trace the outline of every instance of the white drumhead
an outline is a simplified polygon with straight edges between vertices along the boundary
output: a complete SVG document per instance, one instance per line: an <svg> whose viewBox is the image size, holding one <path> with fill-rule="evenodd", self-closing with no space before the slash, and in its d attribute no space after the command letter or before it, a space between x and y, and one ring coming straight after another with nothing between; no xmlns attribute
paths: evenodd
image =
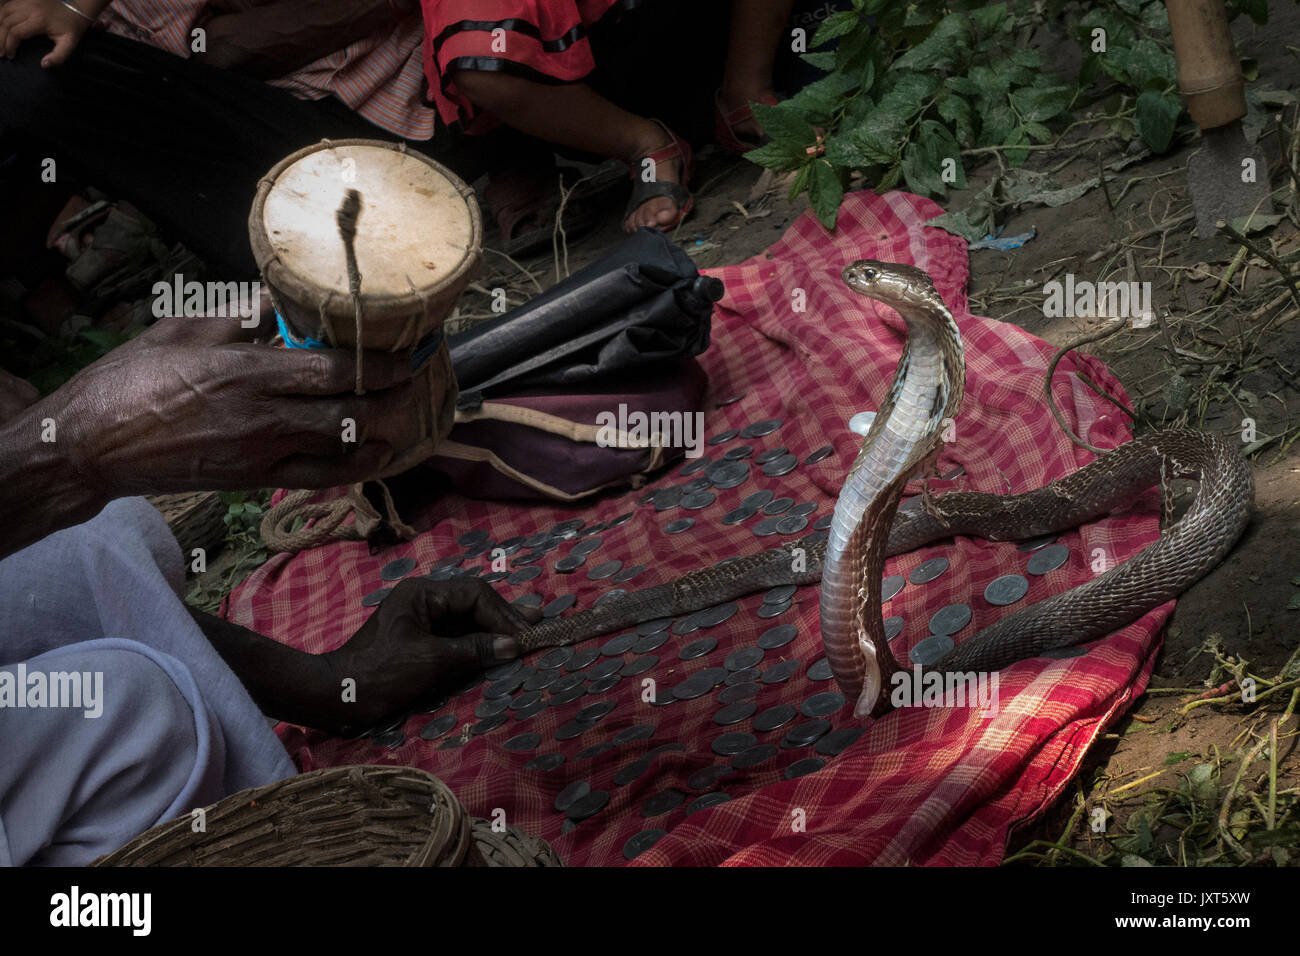
<svg viewBox="0 0 1300 956"><path fill-rule="evenodd" d="M327 290L348 294L345 253L335 217L347 189L356 189L363 199L354 242L364 295L403 295L437 286L455 271L469 255L472 232L470 210L454 183L414 154L368 145L323 146L298 160L280 174L267 195L263 211L263 225L269 243L282 264L300 278Z"/></svg>

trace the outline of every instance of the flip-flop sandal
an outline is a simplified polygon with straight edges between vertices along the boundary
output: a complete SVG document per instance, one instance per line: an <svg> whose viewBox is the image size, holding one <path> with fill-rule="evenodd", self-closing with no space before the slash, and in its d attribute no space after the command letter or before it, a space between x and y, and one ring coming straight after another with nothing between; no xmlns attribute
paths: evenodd
<svg viewBox="0 0 1300 956"><path fill-rule="evenodd" d="M715 141L725 149L734 153L743 153L770 142L770 137L765 134L756 139L742 138L735 128L755 118L751 106L747 101L729 112L724 109L720 101L720 90L715 92L714 102L715 108ZM775 96L769 95L756 102L766 105L776 105L779 101Z"/></svg>
<svg viewBox="0 0 1300 956"><path fill-rule="evenodd" d="M669 136L669 143L650 153L633 159L628 165L629 176L633 182L633 188L624 212L624 222L643 204L652 198L667 197L678 207L678 214L672 222L658 226L661 231L672 230L683 221L693 208L693 199L687 187L693 173L693 156L690 146L659 120L652 120ZM656 165L666 162L680 161L682 170L682 183L656 179L646 183L639 174L647 158Z"/></svg>
<svg viewBox="0 0 1300 956"><path fill-rule="evenodd" d="M523 177L506 176L491 180L485 198L498 228L498 248L511 257L527 255L551 244L553 240L555 217L560 208L554 189L537 176L525 183ZM574 237L592 227L598 218L589 204L570 196L564 210L564 226L566 237ZM515 234L519 225L529 219L535 220L536 226Z"/></svg>

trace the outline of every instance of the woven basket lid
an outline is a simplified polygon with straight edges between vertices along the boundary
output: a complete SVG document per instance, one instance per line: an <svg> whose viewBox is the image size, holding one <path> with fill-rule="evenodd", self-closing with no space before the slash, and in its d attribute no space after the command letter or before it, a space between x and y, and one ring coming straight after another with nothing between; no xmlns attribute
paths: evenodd
<svg viewBox="0 0 1300 956"><path fill-rule="evenodd" d="M540 838L532 837L515 827L507 825L503 830L494 830L492 823L486 819L474 818L472 822L472 846L466 865L494 867L562 867L563 863L550 844Z"/></svg>

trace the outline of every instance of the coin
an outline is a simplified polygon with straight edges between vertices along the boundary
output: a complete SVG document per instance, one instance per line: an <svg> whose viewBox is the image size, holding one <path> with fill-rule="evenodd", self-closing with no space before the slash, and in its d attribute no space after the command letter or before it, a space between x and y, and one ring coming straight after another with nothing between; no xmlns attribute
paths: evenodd
<svg viewBox="0 0 1300 956"><path fill-rule="evenodd" d="M587 679L592 680L600 679L616 673L623 667L625 662L620 658L606 658L591 666L586 672Z"/></svg>
<svg viewBox="0 0 1300 956"><path fill-rule="evenodd" d="M613 599L621 595L628 593L626 589L618 588L613 588L599 595L593 602L593 607L596 607L605 602Z"/></svg>
<svg viewBox="0 0 1300 956"><path fill-rule="evenodd" d="M767 449L755 456L754 460L756 464L762 465L767 463L788 453L788 449L784 446L780 446Z"/></svg>
<svg viewBox="0 0 1300 956"><path fill-rule="evenodd" d="M612 577L616 573L623 567L622 562L618 560L609 560L598 564L589 569L588 574L588 578L592 580L601 580Z"/></svg>
<svg viewBox="0 0 1300 956"><path fill-rule="evenodd" d="M693 518L686 517L673 520L664 525L664 531L668 534L677 534L687 530L693 526L695 522Z"/></svg>
<svg viewBox="0 0 1300 956"><path fill-rule="evenodd" d="M671 629L672 633L678 635L684 635L700 629L700 623L699 612L693 612L675 621Z"/></svg>
<svg viewBox="0 0 1300 956"><path fill-rule="evenodd" d="M476 736L484 734L496 729L503 725L508 719L505 714L499 714L483 719L473 726L471 733Z"/></svg>
<svg viewBox="0 0 1300 956"><path fill-rule="evenodd" d="M641 636L633 646L632 651L639 654L646 654L658 648L668 641L671 636L667 630L655 633L649 634Z"/></svg>
<svg viewBox="0 0 1300 956"><path fill-rule="evenodd" d="M588 646L574 651L572 656L564 666L565 671L574 672L587 667L599 658L600 652L598 648Z"/></svg>
<svg viewBox="0 0 1300 956"><path fill-rule="evenodd" d="M792 606L792 602L788 600L779 604L762 604L756 613L759 618L768 619L778 616L786 611Z"/></svg>
<svg viewBox="0 0 1300 956"><path fill-rule="evenodd" d="M515 571L508 576L507 581L512 584L518 584L525 583L534 579L541 575L542 571L540 567L534 564Z"/></svg>
<svg viewBox="0 0 1300 956"><path fill-rule="evenodd" d="M484 672L484 676L490 680L497 680L511 675L521 670L524 666L521 658L516 658L495 665Z"/></svg>
<svg viewBox="0 0 1300 956"><path fill-rule="evenodd" d="M483 694L484 698L498 698L510 695L520 688L528 676L521 669L488 685Z"/></svg>
<svg viewBox="0 0 1300 956"><path fill-rule="evenodd" d="M822 681L832 679L833 673L827 658L823 657L811 665L806 673L809 680L816 681Z"/></svg>
<svg viewBox="0 0 1300 956"><path fill-rule="evenodd" d="M557 730L555 736L557 740L567 740L576 738L589 729L590 725L574 721L570 721L560 726Z"/></svg>
<svg viewBox="0 0 1300 956"><path fill-rule="evenodd" d="M729 429L713 436L706 441L706 445L715 446L724 443L733 439L740 434L738 430L734 429Z"/></svg>
<svg viewBox="0 0 1300 956"><path fill-rule="evenodd" d="M788 730L781 742L781 747L785 749L795 749L810 745L831 730L831 721L824 719L812 719L798 724Z"/></svg>
<svg viewBox="0 0 1300 956"><path fill-rule="evenodd" d="M780 603L793 597L797 590L797 586L793 585L780 585L770 589L763 594L762 603Z"/></svg>
<svg viewBox="0 0 1300 956"><path fill-rule="evenodd" d="M686 795L680 791L671 788L659 792L645 801L642 806L641 815L646 818L668 813L680 806L686 799Z"/></svg>
<svg viewBox="0 0 1300 956"><path fill-rule="evenodd" d="M598 679L587 685L586 692L592 694L599 694L604 693L616 686L622 679L620 675L616 673Z"/></svg>
<svg viewBox="0 0 1300 956"><path fill-rule="evenodd" d="M556 706L569 703L585 695L587 690L580 683L579 685L567 688L562 691L550 690L550 696L549 703Z"/></svg>
<svg viewBox="0 0 1300 956"><path fill-rule="evenodd" d="M576 594L569 593L559 596L547 604L543 609L543 617L548 619L556 617L573 606L576 602Z"/></svg>
<svg viewBox="0 0 1300 956"><path fill-rule="evenodd" d="M607 700L593 702L580 710L574 719L587 723L594 723L602 719L616 708L616 702Z"/></svg>
<svg viewBox="0 0 1300 956"><path fill-rule="evenodd" d="M882 593L881 600L886 601L897 595L904 588L904 578L900 575L892 575L882 579Z"/></svg>
<svg viewBox="0 0 1300 956"><path fill-rule="evenodd" d="M379 605L383 600L393 590L390 588L380 588L365 595L360 602L363 607L373 607Z"/></svg>
<svg viewBox="0 0 1300 956"><path fill-rule="evenodd" d="M734 603L712 606L698 613L700 626L705 628L717 626L725 622L735 615L739 609L738 605Z"/></svg>
<svg viewBox="0 0 1300 956"><path fill-rule="evenodd" d="M770 516L762 519L753 528L753 533L757 536L769 536L777 533L779 524L782 519L774 516Z"/></svg>
<svg viewBox="0 0 1300 956"><path fill-rule="evenodd" d="M785 624L771 627L758 637L757 646L762 649L771 650L784 646L792 641L799 634L795 625Z"/></svg>
<svg viewBox="0 0 1300 956"><path fill-rule="evenodd" d="M934 580L946 571L951 564L946 557L937 557L925 561L918 565L909 576L910 583L921 584Z"/></svg>
<svg viewBox="0 0 1300 956"><path fill-rule="evenodd" d="M500 550L507 556L514 555L523 545L523 538L520 536L515 536L500 542L495 547Z"/></svg>
<svg viewBox="0 0 1300 956"><path fill-rule="evenodd" d="M833 514L828 514L820 517L813 522L813 527L815 531L824 532L831 527L833 519Z"/></svg>
<svg viewBox="0 0 1300 956"><path fill-rule="evenodd" d="M929 625L931 633L937 635L950 635L959 631L969 623L972 613L968 605L961 603L955 603L945 606L933 615Z"/></svg>
<svg viewBox="0 0 1300 956"><path fill-rule="evenodd" d="M469 548L479 546L490 542L490 536L489 532L483 529L472 529L459 536L456 540L458 545L462 547Z"/></svg>
<svg viewBox="0 0 1300 956"><path fill-rule="evenodd" d="M807 517L792 514L782 517L777 524L777 531L781 534L795 534L806 528L809 523Z"/></svg>
<svg viewBox="0 0 1300 956"><path fill-rule="evenodd" d="M996 606L1004 606L1012 604L1020 600L1026 595L1029 588L1027 579L1017 574L1008 574L999 577L990 582L987 586L984 593L985 600L989 603Z"/></svg>
<svg viewBox="0 0 1300 956"><path fill-rule="evenodd" d="M891 616L890 618L886 618L882 623L886 640L892 642L902 631L904 620L901 616Z"/></svg>
<svg viewBox="0 0 1300 956"><path fill-rule="evenodd" d="M755 422L746 426L740 431L740 436L747 439L765 436L779 429L783 423L782 419L778 418L773 418Z"/></svg>
<svg viewBox="0 0 1300 956"><path fill-rule="evenodd" d="M682 477L689 477L708 467L712 463L712 459L708 456L703 455L687 463L677 474Z"/></svg>
<svg viewBox="0 0 1300 956"><path fill-rule="evenodd" d="M865 728L854 728L846 727L834 730L819 739L814 747L816 753L826 756L835 756L841 753L855 742L865 732Z"/></svg>
<svg viewBox="0 0 1300 956"><path fill-rule="evenodd" d="M487 573L482 576L482 580L488 583L495 583L505 579L509 576L509 572L503 571L493 571Z"/></svg>
<svg viewBox="0 0 1300 956"><path fill-rule="evenodd" d="M633 518L635 514L632 512L626 512L610 520L607 525L607 528L612 529L620 526Z"/></svg>
<svg viewBox="0 0 1300 956"><path fill-rule="evenodd" d="M803 663L798 660L786 660L774 665L763 672L760 679L762 683L767 684L781 683L789 679Z"/></svg>
<svg viewBox="0 0 1300 956"><path fill-rule="evenodd" d="M786 454L770 461L762 466L763 475L770 477L780 477L792 472L798 465L798 459L793 454Z"/></svg>
<svg viewBox="0 0 1300 956"><path fill-rule="evenodd" d="M804 460L804 464L814 464L823 460L833 454L834 450L832 445L825 445L810 453Z"/></svg>
<svg viewBox="0 0 1300 956"><path fill-rule="evenodd" d="M706 637L691 642L680 649L679 660L690 660L705 656L713 651L717 646L718 642L716 638Z"/></svg>
<svg viewBox="0 0 1300 956"><path fill-rule="evenodd" d="M612 576L611 580L615 583L625 583L645 571L648 567L640 565L634 565L629 567L624 568Z"/></svg>
<svg viewBox="0 0 1300 956"><path fill-rule="evenodd" d="M700 679L698 675L693 675L674 687L671 692L672 696L679 700L688 700L697 698L711 691L714 685L708 680Z"/></svg>
<svg viewBox="0 0 1300 956"><path fill-rule="evenodd" d="M767 504L762 506L761 510L763 514L771 516L783 514L793 506L795 500L791 497L772 498Z"/></svg>
<svg viewBox="0 0 1300 956"><path fill-rule="evenodd" d="M796 708L790 705L780 704L771 707L756 716L753 723L754 730L758 732L767 732L775 729L793 720L797 713Z"/></svg>
<svg viewBox="0 0 1300 956"><path fill-rule="evenodd" d="M1066 545L1052 544L1034 553L1027 563L1026 569L1029 574L1042 575L1059 568L1068 561L1069 551Z"/></svg>
<svg viewBox="0 0 1300 956"><path fill-rule="evenodd" d="M770 490L764 489L755 492L747 496L742 501L740 506L745 508L757 510L762 508L771 502L774 497L774 493Z"/></svg>
<svg viewBox="0 0 1300 956"><path fill-rule="evenodd" d="M788 766L784 773L785 779L790 780L815 772L825 766L825 761L815 757L810 757L796 761Z"/></svg>
<svg viewBox="0 0 1300 956"><path fill-rule="evenodd" d="M421 738L427 741L431 741L447 733L457 725L458 718L453 714L446 714L432 720L424 726L420 732Z"/></svg>
<svg viewBox="0 0 1300 956"><path fill-rule="evenodd" d="M732 768L726 765L715 765L705 767L693 773L687 780L687 786L692 789L701 790L707 790L714 786L718 781L733 773Z"/></svg>
<svg viewBox="0 0 1300 956"><path fill-rule="evenodd" d="M629 763L618 770L613 777L613 782L619 786L626 786L648 771L651 763L649 756L644 756Z"/></svg>
<svg viewBox="0 0 1300 956"><path fill-rule="evenodd" d="M520 722L530 719L545 710L555 699L553 696L550 701L540 699L513 712L515 721Z"/></svg>
<svg viewBox="0 0 1300 956"><path fill-rule="evenodd" d="M507 695L493 698L485 698L477 704L474 710L474 715L481 719L491 717L504 712L509 708L512 702L511 698Z"/></svg>
<svg viewBox="0 0 1300 956"><path fill-rule="evenodd" d="M608 803L610 795L606 790L592 790L584 796L574 801L567 811L567 815L570 820L579 821L589 818L599 812Z"/></svg>
<svg viewBox="0 0 1300 956"><path fill-rule="evenodd" d="M759 663L764 657L764 650L758 647L740 648L728 655L724 662L725 668L729 671L736 671L752 667Z"/></svg>
<svg viewBox="0 0 1300 956"><path fill-rule="evenodd" d="M737 508L724 514L721 520L722 525L731 526L742 523L752 517L755 512L741 508Z"/></svg>
<svg viewBox="0 0 1300 956"><path fill-rule="evenodd" d="M751 698L757 695L761 689L761 685L756 682L750 681L727 686L718 695L718 701L723 704L730 704Z"/></svg>
<svg viewBox="0 0 1300 956"><path fill-rule="evenodd" d="M570 550L569 554L584 557L589 555L601 547L603 540L599 535L587 538L576 543Z"/></svg>
<svg viewBox="0 0 1300 956"><path fill-rule="evenodd" d="M1033 552L1052 544L1057 540L1058 535L1054 534L1048 534L1038 537L1029 539L1024 541L1018 545L1017 550L1021 552Z"/></svg>
<svg viewBox="0 0 1300 956"><path fill-rule="evenodd" d="M581 685L584 681L584 675L575 673L568 673L552 681L548 687L548 693L552 694L561 693L570 689Z"/></svg>
<svg viewBox="0 0 1300 956"><path fill-rule="evenodd" d="M390 562L381 569L380 576L384 581L395 581L401 579L416 568L416 559L409 557L403 557Z"/></svg>
<svg viewBox="0 0 1300 956"><path fill-rule="evenodd" d="M556 571L562 573L570 573L580 567L585 563L585 557L570 555L558 560L554 566Z"/></svg>
<svg viewBox="0 0 1300 956"><path fill-rule="evenodd" d="M911 649L909 657L912 662L923 667L930 667L936 663L955 646L952 638L948 635L933 634L920 642Z"/></svg>
<svg viewBox="0 0 1300 956"><path fill-rule="evenodd" d="M801 502L792 507L787 514L806 517L817 511L818 505L813 502Z"/></svg>
<svg viewBox="0 0 1300 956"><path fill-rule="evenodd" d="M524 769L546 771L550 771L558 768L565 762L565 758L563 754L557 753L550 753L537 756L524 765Z"/></svg>
<svg viewBox="0 0 1300 956"><path fill-rule="evenodd" d="M723 460L740 460L749 457L753 452L753 447L749 445L735 446L723 455Z"/></svg>
<svg viewBox="0 0 1300 956"><path fill-rule="evenodd" d="M538 658L536 664L539 669L550 669L560 667L572 659L574 652L570 647L561 646L549 650Z"/></svg>
<svg viewBox="0 0 1300 956"><path fill-rule="evenodd" d="M732 703L723 707L714 714L713 721L717 725L725 726L741 722L752 716L757 709L757 704L750 700L744 700Z"/></svg>
<svg viewBox="0 0 1300 956"><path fill-rule="evenodd" d="M634 627L638 634L645 635L653 634L667 630L672 624L674 619L670 617L665 617L639 623Z"/></svg>
<svg viewBox="0 0 1300 956"><path fill-rule="evenodd" d="M645 724L638 724L626 728L618 733L613 739L614 743L621 744L652 737L656 729L655 725Z"/></svg>
<svg viewBox="0 0 1300 956"><path fill-rule="evenodd" d="M731 756L757 744L757 739L752 733L734 731L722 734L713 740L711 746L713 752L721 756Z"/></svg>
<svg viewBox="0 0 1300 956"><path fill-rule="evenodd" d="M609 640L601 647L600 652L603 656L610 657L620 656L629 651L638 640L638 635L634 632L627 632Z"/></svg>
<svg viewBox="0 0 1300 956"><path fill-rule="evenodd" d="M731 797L727 794L720 791L714 791L703 795L691 803L687 808L688 815L698 811L730 801Z"/></svg>
<svg viewBox="0 0 1300 956"><path fill-rule="evenodd" d="M682 489L678 486L672 486L658 490L654 498L654 505L656 512L669 510L678 506L683 495Z"/></svg>
<svg viewBox="0 0 1300 956"><path fill-rule="evenodd" d="M586 760L591 759L607 751L615 749L615 745L612 742L604 741L583 749L573 756L575 760Z"/></svg>
<svg viewBox="0 0 1300 956"><path fill-rule="evenodd" d="M873 411L862 411L852 416L848 423L849 429L859 435L866 436L868 433L877 413Z"/></svg>
<svg viewBox="0 0 1300 956"><path fill-rule="evenodd" d="M804 716L812 718L826 717L843 707L846 702L844 695L833 691L816 694L804 701L800 709Z"/></svg>
<svg viewBox="0 0 1300 956"><path fill-rule="evenodd" d="M515 736L505 741L502 745L504 749L512 751L520 751L537 749L541 742L541 737L538 733L526 732Z"/></svg>
<svg viewBox="0 0 1300 956"><path fill-rule="evenodd" d="M538 690L533 690L520 694L511 701L510 706L510 710L518 710L531 705L543 699L542 691Z"/></svg>
<svg viewBox="0 0 1300 956"><path fill-rule="evenodd" d="M665 835L666 831L662 829L647 829L636 834L626 841L622 850L623 855L626 860L631 861L649 849Z"/></svg>
<svg viewBox="0 0 1300 956"><path fill-rule="evenodd" d="M750 470L748 463L743 461L725 461L717 463L710 467L708 475L713 482L715 487L723 490L735 487L747 480Z"/></svg>
<svg viewBox="0 0 1300 956"><path fill-rule="evenodd" d="M732 767L738 770L756 766L776 756L779 751L776 746L769 744L760 744L751 747L735 755L732 760Z"/></svg>
<svg viewBox="0 0 1300 956"><path fill-rule="evenodd" d="M526 691L536 691L549 686L560 679L560 671L556 668L550 669L540 669L526 678L523 688Z"/></svg>
<svg viewBox="0 0 1300 956"><path fill-rule="evenodd" d="M711 491L704 490L684 496L681 501L681 507L687 510L702 510L715 502L717 496Z"/></svg>
<svg viewBox="0 0 1300 956"><path fill-rule="evenodd" d="M533 566L544 557L546 552L538 550L519 555L511 560L511 567L521 569L525 567L531 568L521 580L527 580L531 577L535 577L542 572L538 569L531 569L532 564ZM515 575L511 574L511 579L513 583L515 580Z"/></svg>

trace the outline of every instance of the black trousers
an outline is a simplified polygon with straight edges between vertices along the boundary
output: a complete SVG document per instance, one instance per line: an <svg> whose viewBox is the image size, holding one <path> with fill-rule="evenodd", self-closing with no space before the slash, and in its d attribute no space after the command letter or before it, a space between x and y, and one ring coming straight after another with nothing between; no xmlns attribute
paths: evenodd
<svg viewBox="0 0 1300 956"><path fill-rule="evenodd" d="M84 37L71 60L62 66L42 70L40 60L52 47L44 38L24 41L14 61L0 60L0 159L13 154L0 190L42 189L42 162L53 157L60 179L69 174L137 207L204 260L213 274L234 280L254 277L257 270L248 244L248 218L258 180L285 155L325 138L362 137L395 141L399 138L366 121L334 98L308 102L253 78L182 58L132 40L92 30ZM438 158L471 182L479 173L481 144L440 127L432 141L411 141L411 146Z"/></svg>

